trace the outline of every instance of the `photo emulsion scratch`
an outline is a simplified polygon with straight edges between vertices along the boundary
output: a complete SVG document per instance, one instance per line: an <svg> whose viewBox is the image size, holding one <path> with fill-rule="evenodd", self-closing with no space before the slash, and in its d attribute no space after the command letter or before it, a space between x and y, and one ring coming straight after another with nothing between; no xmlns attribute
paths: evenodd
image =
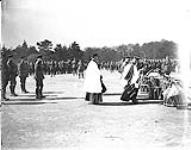
<svg viewBox="0 0 191 150"><path fill-rule="evenodd" d="M191 48L190 42L191 28L191 6L189 0L162 0L158 1L148 0L21 0L1 0L1 7L1 90L1 150L8 150L108 150L139 150L143 149L154 150L189 150L191 146Z"/></svg>

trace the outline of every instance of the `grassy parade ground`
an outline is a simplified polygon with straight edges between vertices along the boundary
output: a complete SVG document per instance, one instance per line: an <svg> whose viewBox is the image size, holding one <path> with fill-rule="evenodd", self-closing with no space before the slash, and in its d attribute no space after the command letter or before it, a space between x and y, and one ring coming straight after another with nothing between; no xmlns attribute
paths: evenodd
<svg viewBox="0 0 191 150"><path fill-rule="evenodd" d="M131 101L127 102L120 101L120 98L123 88L120 83L120 74L116 72L111 73L106 71L102 71L104 83L107 87L107 91L103 97L103 103L97 105L93 105L86 101L84 99L85 94L83 90L83 79L78 79L78 77L71 74L61 75L56 75L55 77L45 76L44 85L44 94L46 98L42 100L36 100L34 92L35 90L35 79L31 76L27 78L26 87L30 94L24 94L20 92L20 85L18 77L16 93L20 96L15 97L11 97L8 88L7 91L7 96L11 101L2 102L1 109L1 141L2 149L6 150L23 149L61 149L65 150L69 149L84 150L107 149L111 150L116 149L128 150L141 149L178 149L189 149L191 146L191 113L190 109L178 109L174 107L167 107L161 104L161 101L157 100L139 100L139 103L135 105Z"/></svg>

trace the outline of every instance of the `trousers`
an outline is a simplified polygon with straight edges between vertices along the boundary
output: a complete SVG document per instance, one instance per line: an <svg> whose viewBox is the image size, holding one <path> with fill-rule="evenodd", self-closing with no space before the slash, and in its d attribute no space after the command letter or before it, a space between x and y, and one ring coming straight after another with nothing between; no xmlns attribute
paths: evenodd
<svg viewBox="0 0 191 150"><path fill-rule="evenodd" d="M36 79L36 97L42 97L42 93L43 87L44 86L43 83L43 79Z"/></svg>

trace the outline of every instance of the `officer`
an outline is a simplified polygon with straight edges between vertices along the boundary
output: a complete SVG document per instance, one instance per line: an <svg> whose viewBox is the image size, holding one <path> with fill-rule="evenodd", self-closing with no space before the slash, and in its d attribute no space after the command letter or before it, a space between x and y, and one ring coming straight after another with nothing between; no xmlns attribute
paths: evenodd
<svg viewBox="0 0 191 150"><path fill-rule="evenodd" d="M14 96L18 96L15 92L16 82L16 78L18 75L18 70L17 66L13 61L13 55L9 55L7 63L7 69L8 73L7 71L9 77L10 83L10 87L11 95Z"/></svg>
<svg viewBox="0 0 191 150"><path fill-rule="evenodd" d="M9 75L8 71L7 62L9 58L5 56L2 56L2 68L1 77L2 93L1 91L2 100L8 100L10 99L6 98L6 88L8 84L9 80Z"/></svg>
<svg viewBox="0 0 191 150"><path fill-rule="evenodd" d="M25 57L23 56L22 55L21 60L18 66L20 80L21 90L23 93L29 93L26 89L25 85L26 83L26 78L28 77L29 73L29 66L27 62Z"/></svg>
<svg viewBox="0 0 191 150"><path fill-rule="evenodd" d="M37 60L35 64L35 71L34 75L36 82L36 92L35 90L36 94L36 99L41 99L45 97L42 95L43 85L44 74L43 73L43 64L42 55L39 55L37 58Z"/></svg>

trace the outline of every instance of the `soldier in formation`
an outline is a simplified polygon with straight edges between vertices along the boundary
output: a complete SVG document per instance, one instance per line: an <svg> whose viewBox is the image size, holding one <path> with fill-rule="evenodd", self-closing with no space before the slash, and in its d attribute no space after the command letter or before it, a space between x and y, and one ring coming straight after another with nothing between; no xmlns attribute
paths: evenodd
<svg viewBox="0 0 191 150"><path fill-rule="evenodd" d="M15 92L15 88L17 83L16 80L17 75L18 77L18 70L17 66L14 62L13 59L13 55L12 55L10 56L9 57L9 58L7 62L8 76L9 76L10 86L11 95L14 96L18 96Z"/></svg>
<svg viewBox="0 0 191 150"><path fill-rule="evenodd" d="M9 89L10 87L11 96L18 96L15 92L16 82L16 78L18 75L18 71L17 66L13 61L13 55L9 55L8 57L3 58L2 65L3 66L2 69L2 99L4 100L8 100L10 99L6 98L6 89L8 84L10 83Z"/></svg>
<svg viewBox="0 0 191 150"><path fill-rule="evenodd" d="M78 78L81 79L79 78L84 78L84 71L86 67L84 62L80 60L78 63L77 70Z"/></svg>
<svg viewBox="0 0 191 150"><path fill-rule="evenodd" d="M2 71L1 74L1 78L2 82L1 80L2 87L1 96L2 100L9 100L6 96L6 89L9 82L10 81L8 69L7 62L10 56L8 58L5 56L3 56L2 59L2 69L1 67Z"/></svg>
<svg viewBox="0 0 191 150"><path fill-rule="evenodd" d="M26 89L26 78L28 77L29 73L29 66L28 62L27 62L25 57L23 56L22 55L21 60L18 66L19 74L20 81L21 91L24 93L29 93Z"/></svg>

